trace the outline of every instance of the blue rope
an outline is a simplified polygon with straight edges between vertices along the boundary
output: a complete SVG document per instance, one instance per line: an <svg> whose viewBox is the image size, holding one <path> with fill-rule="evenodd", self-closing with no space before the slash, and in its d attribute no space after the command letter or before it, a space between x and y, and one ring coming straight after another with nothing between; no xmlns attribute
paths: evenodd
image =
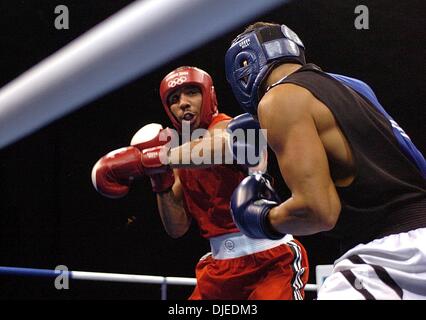
<svg viewBox="0 0 426 320"><path fill-rule="evenodd" d="M6 267L0 266L0 275L4 274L9 275L31 276L36 277L56 277L59 275L66 275L71 276L71 272L67 271L56 270L42 269L25 268L13 267Z"/></svg>

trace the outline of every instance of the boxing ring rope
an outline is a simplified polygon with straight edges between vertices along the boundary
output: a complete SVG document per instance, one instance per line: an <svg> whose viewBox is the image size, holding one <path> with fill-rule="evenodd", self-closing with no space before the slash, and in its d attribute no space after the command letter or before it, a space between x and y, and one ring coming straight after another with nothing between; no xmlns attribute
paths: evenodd
<svg viewBox="0 0 426 320"><path fill-rule="evenodd" d="M141 275L129 274L107 273L80 271L65 271L61 270L12 267L0 266L0 276L5 275L39 277L55 278L59 276L68 277L69 279L91 281L120 282L129 283L152 284L156 284L161 285L161 300L167 300L167 289L168 285L173 285L196 286L196 278L178 277L167 277L161 276ZM307 284L305 287L305 291L318 291L318 285L314 284Z"/></svg>
<svg viewBox="0 0 426 320"><path fill-rule="evenodd" d="M230 29L288 0L266 0L258 1L236 0L181 0L177 1L161 0L140 0L134 2L47 58L5 86L0 91L0 149L84 104L89 102L189 50L208 41Z"/></svg>

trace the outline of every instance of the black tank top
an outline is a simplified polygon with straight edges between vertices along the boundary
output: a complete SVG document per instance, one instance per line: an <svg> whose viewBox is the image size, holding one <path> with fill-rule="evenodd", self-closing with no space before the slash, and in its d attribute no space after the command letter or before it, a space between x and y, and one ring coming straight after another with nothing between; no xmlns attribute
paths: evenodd
<svg viewBox="0 0 426 320"><path fill-rule="evenodd" d="M307 64L292 74L275 84L292 83L307 89L320 101L329 108L350 145L355 160L356 172L354 181L348 187L336 187L342 205L342 209L336 227L326 234L338 237L341 241L341 250L345 251L357 244L364 243L387 235L404 232L426 226L426 187L425 180L416 164L407 155L396 138L392 124L386 114L377 109L373 101L346 84L334 75L325 73L313 64ZM359 80L351 79L362 84ZM340 76L347 79L351 78Z"/></svg>

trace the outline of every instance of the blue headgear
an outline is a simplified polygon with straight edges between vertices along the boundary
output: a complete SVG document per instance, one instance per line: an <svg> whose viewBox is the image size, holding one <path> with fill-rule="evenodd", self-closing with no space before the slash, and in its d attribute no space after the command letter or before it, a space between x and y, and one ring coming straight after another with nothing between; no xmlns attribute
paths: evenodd
<svg viewBox="0 0 426 320"><path fill-rule="evenodd" d="M265 79L272 70L275 65L287 62L294 62L302 64L306 64L304 53L304 46L302 42L299 38L291 29L284 25L261 27L250 32L241 34L234 39L226 54L225 59L226 78L231 86L237 100L245 111L255 115L257 114L257 108L260 97L258 91L263 79Z"/></svg>

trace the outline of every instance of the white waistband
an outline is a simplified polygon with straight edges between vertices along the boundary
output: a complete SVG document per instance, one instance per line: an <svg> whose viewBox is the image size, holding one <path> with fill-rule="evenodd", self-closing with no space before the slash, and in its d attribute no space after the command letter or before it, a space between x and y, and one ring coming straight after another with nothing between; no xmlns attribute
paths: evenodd
<svg viewBox="0 0 426 320"><path fill-rule="evenodd" d="M270 249L293 240L292 235L287 235L281 239L277 240L263 239L256 239L250 238L241 233L233 233L231 234L227 234L216 237L210 238L210 244L213 258L222 260L235 258L259 252Z"/></svg>

